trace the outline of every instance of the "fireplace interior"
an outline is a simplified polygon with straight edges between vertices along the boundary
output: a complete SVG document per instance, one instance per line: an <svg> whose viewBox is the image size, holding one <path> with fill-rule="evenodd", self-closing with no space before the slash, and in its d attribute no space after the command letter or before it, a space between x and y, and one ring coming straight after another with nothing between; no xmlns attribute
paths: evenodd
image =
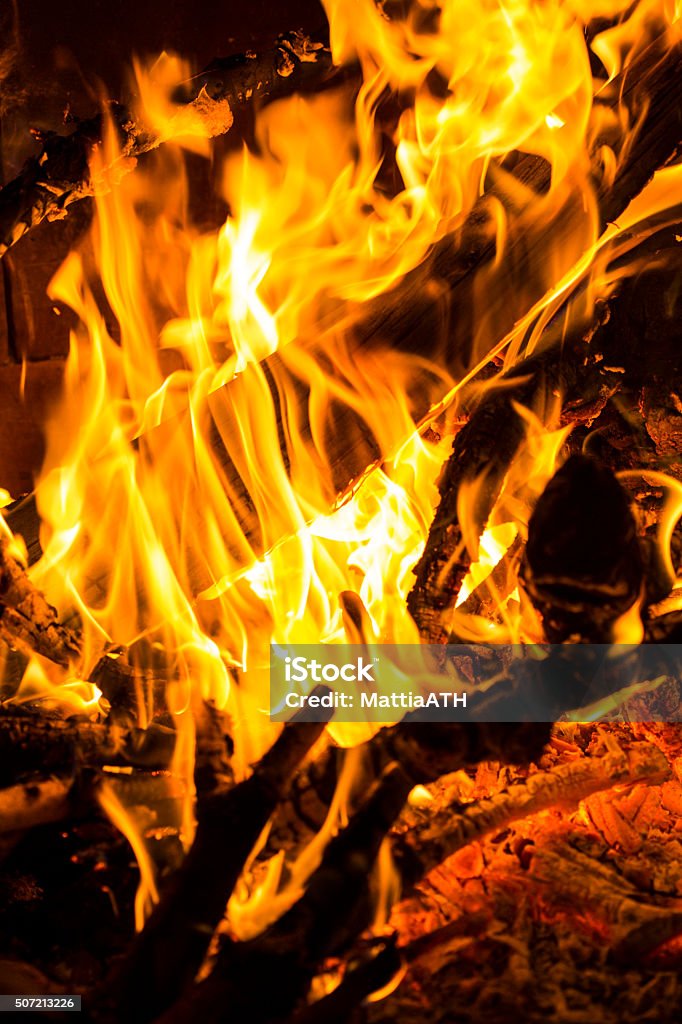
<svg viewBox="0 0 682 1024"><path fill-rule="evenodd" d="M250 4L5 0L0 14L0 1002L28 1014L80 1011L92 1023L228 1024L671 1023L682 1019L682 317L682 9L674 0L263 0ZM284 725L271 693L276 652L318 650L359 651L358 668L388 659L391 682L374 686L381 716L345 717L329 675L308 674ZM447 680L469 714L414 711Z"/></svg>

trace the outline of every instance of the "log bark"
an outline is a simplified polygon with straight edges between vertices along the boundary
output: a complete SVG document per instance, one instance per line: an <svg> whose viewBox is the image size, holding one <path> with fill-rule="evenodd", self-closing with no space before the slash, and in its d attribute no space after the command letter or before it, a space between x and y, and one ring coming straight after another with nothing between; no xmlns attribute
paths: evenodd
<svg viewBox="0 0 682 1024"><path fill-rule="evenodd" d="M65 667L78 656L80 645L75 633L59 621L57 613L31 581L22 565L12 552L9 540L5 538L0 541L0 639L10 646L18 649L29 655L35 652Z"/></svg>
<svg viewBox="0 0 682 1024"><path fill-rule="evenodd" d="M217 61L189 83L188 88L179 94L176 118L178 128L199 129L207 139L225 133L232 127L236 110L260 98L273 99L293 93L313 80L316 85L323 83L332 70L330 50L323 43L309 38L300 32L290 32L278 38L272 50L257 54L252 52ZM0 257L30 229L45 219L62 219L71 204L93 193L97 183L91 181L88 163L93 150L101 146L105 129L105 116L99 115L80 123L69 136L50 133L39 139L43 145L39 155L27 161L20 175L0 191ZM160 145L165 140L137 121L124 106L109 104L106 115L116 130L121 151L121 171L132 169L137 159Z"/></svg>
<svg viewBox="0 0 682 1024"><path fill-rule="evenodd" d="M168 768L175 745L175 731L160 724L153 723L145 730L80 720L53 717L42 711L34 712L5 708L0 711L0 784L11 785L23 777L37 772L61 774L74 768L109 765L157 770Z"/></svg>

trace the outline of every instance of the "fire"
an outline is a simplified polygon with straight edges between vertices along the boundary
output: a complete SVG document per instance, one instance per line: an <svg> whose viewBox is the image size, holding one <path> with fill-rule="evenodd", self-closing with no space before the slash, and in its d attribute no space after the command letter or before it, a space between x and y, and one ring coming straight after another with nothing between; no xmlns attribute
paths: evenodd
<svg viewBox="0 0 682 1024"><path fill-rule="evenodd" d="M54 671L54 667L50 663L36 655L30 659L19 686L10 703L19 705L25 703L37 704L46 709L59 709L63 716L76 715L95 716L105 713L105 704L101 703L102 692L93 682L76 679L66 680Z"/></svg>
<svg viewBox="0 0 682 1024"><path fill-rule="evenodd" d="M472 592L491 577L491 573L511 550L517 538L525 543L530 515L540 494L565 457L565 444L572 427L559 427L560 404L555 397L541 417L513 402L514 412L524 421L525 435L502 485L500 493L486 522L480 523L475 512L479 506L478 493L485 484L485 474L461 487L458 497L458 513L464 544L471 558L471 567L456 597L452 621L454 632L464 638L501 642L537 642L541 639L540 628L532 609L523 604L516 586L517 560L511 560L504 580L493 586L498 595L494 603L502 624L492 637L490 620L483 621L458 611Z"/></svg>
<svg viewBox="0 0 682 1024"><path fill-rule="evenodd" d="M269 644L347 641L352 628L339 596L353 592L363 607L362 642L418 643L419 636L404 604L438 498L437 481L454 427L453 397L494 350L516 359L527 327L545 323L578 279L599 263L596 199L589 175L595 88L584 30L589 18L623 12L624 21L589 44L613 77L650 21L665 16L666 4L649 2L635 7L613 0L594 5L572 0L486 0L413 3L404 19L369 0L324 0L336 63L360 62L363 82L356 94L347 84L313 98L280 100L258 114L256 153L245 149L225 160L222 188L230 213L220 229L202 235L188 217L188 185L178 150L169 146L125 179L112 134L93 161L97 214L91 238L81 252L71 252L49 291L77 313L61 400L47 424L47 456L36 486L44 554L32 575L63 614L77 614L83 628L83 658L59 682L63 701L94 709L99 695L84 682L102 653L123 646L144 690L150 675L163 677L179 733L174 770L190 780L194 749L192 705L197 696L213 700L233 717L240 774L272 741L275 727L267 721ZM389 303L396 284L422 264L440 241L457 233L482 196L489 198L481 224L496 257L476 281L473 336L439 362L383 347L352 348L349 338L371 302ZM567 434L551 408L536 415L519 407L527 433L490 518L480 523L473 514L477 481L460 495L460 520L473 567L455 601L460 607L524 534L535 500L559 464ZM487 303L507 254L510 210L535 233L561 213L570 223L556 244L546 241L541 302L517 296L520 325L502 340ZM166 56L149 69L136 65L142 116L161 139L208 153L206 134L169 99L189 69ZM509 577L497 603L500 637L535 641L539 628ZM367 438L374 467L349 493L349 472L335 463L333 437L347 431L350 450ZM513 150L548 162L548 191L537 195L504 165ZM490 625L454 607L459 636L491 638ZM46 693L43 669L32 662L21 685L25 694ZM106 811L134 836L123 810L104 796ZM358 732L336 727L335 739L352 744ZM440 431L421 434L426 409ZM215 133L232 124L227 100ZM148 894L153 892L153 875L142 852ZM188 803L184 831L191 836L192 812Z"/></svg>

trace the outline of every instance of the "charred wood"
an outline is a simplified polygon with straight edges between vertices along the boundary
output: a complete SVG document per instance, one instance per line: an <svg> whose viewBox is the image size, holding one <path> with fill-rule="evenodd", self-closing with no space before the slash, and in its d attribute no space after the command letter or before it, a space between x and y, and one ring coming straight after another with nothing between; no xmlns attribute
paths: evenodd
<svg viewBox="0 0 682 1024"><path fill-rule="evenodd" d="M358 768L354 791L362 795L391 762L397 762L410 779L412 786L429 783L451 772L489 760L526 765L539 759L550 736L551 726L547 723L499 723L413 722L408 714L401 723L382 730L361 747L362 761ZM341 770L343 751L330 743L316 758L303 767L293 780L291 788L274 815L270 835L262 853L268 857L280 849L291 852L302 848L322 826L327 815Z"/></svg>
<svg viewBox="0 0 682 1024"><path fill-rule="evenodd" d="M471 564L471 558L464 545L457 505L458 495L465 484L480 478L483 482L478 494L478 507L472 510L482 532L501 490L506 475L525 434L525 424L514 408L514 403L536 409L548 393L563 393L568 422L591 422L621 384L617 376L602 367L600 354L581 339L562 351L554 349L524 361L506 376L507 387L494 391L474 409L468 422L455 437L452 452L439 483L440 502L431 526L424 553L415 570L416 582L408 598L408 606L424 640L433 643L445 643L450 631L444 617L453 604Z"/></svg>
<svg viewBox="0 0 682 1024"><path fill-rule="evenodd" d="M31 581L25 569L11 550L9 539L3 539L0 543L0 638L11 647L16 648L28 654L37 653L65 667L78 655L80 644L74 632L59 621L57 613Z"/></svg>
<svg viewBox="0 0 682 1024"><path fill-rule="evenodd" d="M210 976L160 1018L161 1024L181 1024L198 1018L208 1022L231 1021L235 1024L285 1019L301 1000L324 958L342 951L370 923L371 905L369 886L372 866L388 831L401 810L411 787L411 781L397 764L388 768L348 825L328 846L318 867L313 873L301 898L260 936L248 942L224 944ZM268 986L258 983L264 976L268 978Z"/></svg>
<svg viewBox="0 0 682 1024"><path fill-rule="evenodd" d="M369 923L369 894L366 881L380 844L406 799L414 780L395 765L386 769L371 795L355 814L349 826L331 843L300 901L259 937L246 943L225 943L211 975L162 1018L165 1024L177 1024L198 1014L207 1021L283 1019L303 996L323 957L340 953ZM512 821L558 804L572 805L590 794L619 785L661 781L670 773L665 757L648 742L583 763L571 764L534 776L490 800L455 813L447 806L421 829L400 832L391 839L395 860L404 887L408 889L442 861L464 845L498 830ZM273 983L273 989L254 999L252 985L243 983L266 970Z"/></svg>
<svg viewBox="0 0 682 1024"><path fill-rule="evenodd" d="M350 967L344 976L343 980L334 991L294 1014L291 1019L291 1024L346 1024L351 1014L368 996L388 985L401 969L402 959L401 952L397 950L393 940L389 938L378 952L375 952L358 965Z"/></svg>
<svg viewBox="0 0 682 1024"><path fill-rule="evenodd" d="M175 745L175 731L154 722L146 729L128 728L83 720L52 717L44 712L32 712L4 707L0 714L0 783L9 785L36 772L60 774L81 768L109 765L153 770L166 769L172 757Z"/></svg>
<svg viewBox="0 0 682 1024"><path fill-rule="evenodd" d="M322 733L325 723L295 723L286 726L271 750L263 757L247 780L234 787L210 787L197 798L197 829L191 849L156 909L135 942L130 954L115 971L99 997L98 1019L106 1021L125 1019L145 1021L154 1019L173 1002L194 979L235 884L253 847L277 804L283 797L293 772Z"/></svg>
<svg viewBox="0 0 682 1024"><path fill-rule="evenodd" d="M613 751L599 757L582 758L545 771L535 771L525 779L490 797L464 806L446 804L429 810L418 823L392 837L392 851L406 891L431 870L463 847L502 830L509 824L552 807L572 808L591 794L638 783L657 784L669 777L670 769L666 758L654 744L643 742L631 746L628 750Z"/></svg>
<svg viewBox="0 0 682 1024"><path fill-rule="evenodd" d="M20 176L0 190L0 257L30 229L46 218L54 220L65 216L70 204L92 194L96 185L90 178L89 161L94 151L102 145L108 121L114 128L120 150L119 164L122 171L132 168L138 158L159 146L164 140L135 119L125 107L114 103L103 114L79 123L70 135L50 133L38 138L43 147L39 155L27 161ZM319 86L331 72L331 55L324 43L313 40L298 31L280 37L271 50L258 54L251 52L216 61L179 92L176 113L178 131L199 129L208 138L227 132L232 126L237 109L259 98L274 99L297 91L311 80Z"/></svg>
<svg viewBox="0 0 682 1024"><path fill-rule="evenodd" d="M538 886L540 899L550 904L576 910L582 908L606 926L609 932L611 957L622 964L636 964L659 946L682 932L682 903L678 900L662 900L658 903L644 903L640 893L624 879L620 879L605 865L567 844L561 846L546 844L533 852L528 879Z"/></svg>
<svg viewBox="0 0 682 1024"><path fill-rule="evenodd" d="M625 493L612 473L593 459L574 454L551 479L537 503L530 520L521 580L532 602L542 617L544 632L550 643L562 643L570 640L595 643L614 643L614 625L634 604L642 594L643 572L636 526Z"/></svg>
<svg viewBox="0 0 682 1024"><path fill-rule="evenodd" d="M0 833L8 833L81 816L95 805L100 788L105 781L126 805L153 808L161 802L178 801L186 792L179 780L164 772L145 773L141 771L130 777L108 775L98 770L92 770L79 776L70 778L59 777L34 780L0 790Z"/></svg>

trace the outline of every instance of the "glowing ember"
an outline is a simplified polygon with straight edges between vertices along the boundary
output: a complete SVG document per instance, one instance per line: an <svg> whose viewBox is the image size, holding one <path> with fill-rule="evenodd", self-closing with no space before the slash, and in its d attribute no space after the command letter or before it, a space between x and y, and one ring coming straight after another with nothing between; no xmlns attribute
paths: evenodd
<svg viewBox="0 0 682 1024"><path fill-rule="evenodd" d="M616 286L605 267L634 224L678 201L679 169L662 173L603 238L590 154L607 129L625 149L635 126L597 109L589 48L613 77L634 53L650 22L674 19L670 3L648 3L508 0L411 4L407 17L391 19L373 0L326 0L334 62L362 67L359 92L344 84L312 98L282 99L257 115L257 150L230 155L223 169L223 193L230 212L221 229L203 235L188 221L187 184L177 148L170 145L132 175L111 131L92 159L97 214L89 241L67 258L49 292L76 313L62 396L47 425L47 453L36 487L44 553L31 575L63 616L76 615L82 626L82 657L64 670L32 658L15 697L97 714L100 690L87 681L103 653L124 647L140 691L139 721L144 722L149 676L162 677L178 734L173 771L191 781L195 757L194 706L198 698L212 700L233 718L237 773L243 777L277 734L267 715L270 643L419 643L405 603L438 499L437 482L457 421L456 400L494 353L508 367L536 346L544 328L568 297L590 308ZM548 395L543 409L516 408L526 430L490 514L479 514L486 471L458 493L458 515L470 570L445 613L460 638L533 643L543 639L537 615L518 591L513 545L524 543L535 502L564 458L569 429L560 421L560 395ZM457 236L475 206L491 257L472 286L471 336L446 339L442 360L400 351L390 344L354 346L350 339L369 309L388 307L398 285L445 239ZM212 125L170 100L175 86L190 74L182 63L166 55L148 68L136 65L141 120L162 140L208 154L207 138L229 128L234 114L225 100ZM283 892L275 863L252 898L237 891L229 910L234 932L249 937L293 902L345 813L341 787L324 829L293 868ZM542 255L538 279L513 299L518 324L502 338L489 298L500 290L512 229L530 232ZM153 870L125 809L106 791L101 804L133 843L143 874L138 926L155 898ZM343 431L371 469L349 494L352 471L338 465L332 440ZM547 188L536 193L511 167L513 152L547 163ZM382 851L377 922L383 924L396 891L393 867ZM679 486L659 475L672 496L660 531L666 552L681 509ZM465 603L487 580L496 591L492 616L471 615ZM619 24L585 42L588 20L619 14ZM619 640L635 640L637 609L619 622ZM349 746L368 733L336 726L333 738ZM194 824L189 785L183 837L189 842ZM603 142L600 163L615 173L616 154ZM358 622L339 599L348 592L357 596Z"/></svg>

